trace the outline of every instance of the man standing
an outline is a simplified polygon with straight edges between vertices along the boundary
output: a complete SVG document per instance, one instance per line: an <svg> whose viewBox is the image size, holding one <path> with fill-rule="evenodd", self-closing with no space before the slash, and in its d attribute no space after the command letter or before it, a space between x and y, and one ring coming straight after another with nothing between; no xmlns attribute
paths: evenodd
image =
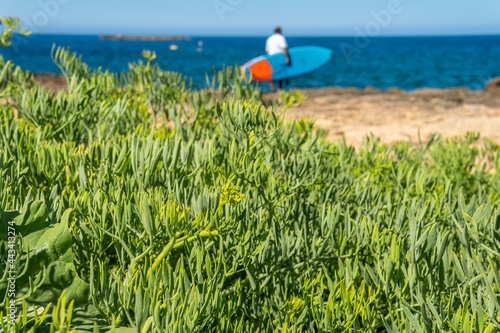
<svg viewBox="0 0 500 333"><path fill-rule="evenodd" d="M280 53L284 53L285 57L286 57L287 65L290 65L290 59L288 51L288 45L286 40L282 33L281 27L277 26L274 30L276 33L269 37L266 42L266 53L270 55ZM271 92L275 92L275 82L271 80ZM283 89L283 80L279 80L279 85L280 89Z"/></svg>

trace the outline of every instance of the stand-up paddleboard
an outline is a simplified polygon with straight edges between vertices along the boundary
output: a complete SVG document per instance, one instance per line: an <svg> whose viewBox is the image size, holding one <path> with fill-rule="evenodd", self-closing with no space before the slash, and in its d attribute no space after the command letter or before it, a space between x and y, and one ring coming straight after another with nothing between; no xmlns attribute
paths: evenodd
<svg viewBox="0 0 500 333"><path fill-rule="evenodd" d="M291 48L288 50L291 62L291 64L287 65L284 53L260 56L244 64L241 68L243 74L247 77L252 77L252 81L273 81L280 80L307 74L319 69L328 63L332 59L333 51L327 48L312 46Z"/></svg>

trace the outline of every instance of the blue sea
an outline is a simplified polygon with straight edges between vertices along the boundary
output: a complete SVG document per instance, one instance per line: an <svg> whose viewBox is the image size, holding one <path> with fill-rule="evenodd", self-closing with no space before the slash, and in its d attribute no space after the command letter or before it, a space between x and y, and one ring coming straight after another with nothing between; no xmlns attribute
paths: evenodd
<svg viewBox="0 0 500 333"><path fill-rule="evenodd" d="M335 51L334 60L321 70L302 77L290 80L288 88L312 88L330 86L352 86L362 88L372 86L381 89L396 87L406 90L411 90L427 87L442 88L451 87L467 87L474 90L481 89L489 79L500 76L500 36L464 36L460 37L380 37L361 40L347 37L288 37L289 47L312 45L327 47ZM192 79L193 87L198 88L206 85L206 73L211 74L214 67L219 69L226 65L242 64L251 59L264 53L265 37L192 37L191 41L168 42L162 41L151 42L145 41L111 41L101 40L96 36L46 35L34 35L32 36L14 38L12 47L0 49L0 54L26 70L34 72L58 72L57 68L52 62L50 54L53 45L68 47L82 56L83 60L94 69L101 67L116 72L126 71L129 63L141 59L141 52L146 49L155 51L158 56L156 60L163 69L180 72ZM197 50L199 41L203 41L204 47L202 53ZM178 50L174 51L170 50L171 44L177 44Z"/></svg>

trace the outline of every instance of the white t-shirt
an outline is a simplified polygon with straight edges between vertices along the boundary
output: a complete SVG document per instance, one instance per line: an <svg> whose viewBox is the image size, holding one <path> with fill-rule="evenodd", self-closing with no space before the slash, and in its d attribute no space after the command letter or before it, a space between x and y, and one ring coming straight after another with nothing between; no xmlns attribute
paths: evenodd
<svg viewBox="0 0 500 333"><path fill-rule="evenodd" d="M270 55L276 54L278 53L282 53L284 49L289 47L288 46L286 40L284 36L280 34L274 34L267 39L266 46L266 52Z"/></svg>

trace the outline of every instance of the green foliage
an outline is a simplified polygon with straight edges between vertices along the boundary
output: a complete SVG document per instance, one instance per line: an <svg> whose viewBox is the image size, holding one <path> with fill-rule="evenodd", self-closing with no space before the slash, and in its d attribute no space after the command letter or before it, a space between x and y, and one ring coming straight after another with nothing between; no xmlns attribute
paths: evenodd
<svg viewBox="0 0 500 333"><path fill-rule="evenodd" d="M285 108L287 108L295 106L301 106L303 101L307 98L306 97L300 90L292 89L294 90L284 91L280 91L279 94L279 98L277 102L278 107L279 106L283 106Z"/></svg>
<svg viewBox="0 0 500 333"><path fill-rule="evenodd" d="M20 19L16 17L9 16L5 17L0 17L0 26L4 25L3 28L0 32L0 47L7 47L11 45L11 39L14 34L30 35L30 32L25 29Z"/></svg>
<svg viewBox="0 0 500 333"><path fill-rule="evenodd" d="M34 82L31 78L29 73L23 71L18 67L14 67L14 64L10 61L6 61L1 54L0 56L0 98L9 98L13 94L19 95L22 91L28 89L33 86Z"/></svg>
<svg viewBox="0 0 500 333"><path fill-rule="evenodd" d="M415 332L498 332L500 328L500 147L491 141L481 145L476 134L445 140L436 136L425 147L404 143L388 145L368 137L358 150L342 142L331 143L307 120L283 124L283 113L263 105L261 89L243 82L238 69L226 68L209 78L210 88L194 91L182 75L164 71L156 64L137 62L122 74L90 70L77 55L63 49L54 49L53 57L68 80L68 92L49 92L35 83L22 87L11 65L5 71L9 103L0 105L0 206L2 214L0 233L5 250L6 221L12 216L19 228L17 243L19 269L27 272L19 278L19 315L17 328L3 327L3 331L172 332ZM291 93L270 104L298 102L300 94ZM71 278L62 283L51 283L61 270ZM6 266L6 252L0 253L2 269ZM7 313L0 307L0 320L3 324ZM5 273L0 283L3 300L5 283Z"/></svg>
<svg viewBox="0 0 500 333"><path fill-rule="evenodd" d="M86 303L88 296L88 286L77 275L73 262L73 256L71 248L72 238L67 225L70 210L64 212L61 223L52 223L47 221L48 214L47 209L43 203L38 201L28 203L21 215L16 212L2 212L1 217L1 225L8 225L9 221L14 221L14 227L17 234L22 235L22 239L18 247L20 253L26 253L16 259L15 271L23 273L16 276L17 299L25 299L31 303L49 303L57 300L64 290L74 303L81 304ZM2 230L0 234L1 243L1 255L5 257L7 250L7 245L5 241L9 235ZM7 281L0 281L0 295L7 295ZM6 267L1 267L0 275L4 276Z"/></svg>
<svg viewBox="0 0 500 333"><path fill-rule="evenodd" d="M147 60L147 66L150 67L154 59L156 59L157 56L155 52L154 51L152 52L149 50L144 50L141 55Z"/></svg>

